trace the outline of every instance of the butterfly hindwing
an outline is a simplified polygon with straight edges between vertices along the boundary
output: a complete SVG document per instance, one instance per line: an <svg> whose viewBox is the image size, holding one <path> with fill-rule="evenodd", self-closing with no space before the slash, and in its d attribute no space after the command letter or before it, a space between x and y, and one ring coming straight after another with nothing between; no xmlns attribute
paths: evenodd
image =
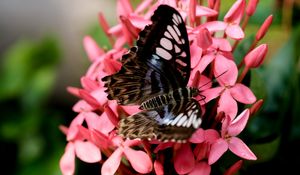
<svg viewBox="0 0 300 175"><path fill-rule="evenodd" d="M105 77L102 79L107 87L108 99L113 100L113 99L117 100L119 104L125 105L132 104L140 104L145 100L150 98L158 94L167 93L171 90L186 86L190 75L190 55L188 39L184 21L178 12L174 9L165 5L160 5L151 18L153 24L146 26L144 30L140 32L137 42L137 46L131 48L129 52L121 57L123 65L120 71L115 74Z"/></svg>
<svg viewBox="0 0 300 175"><path fill-rule="evenodd" d="M120 121L119 130L119 134L127 138L133 139L137 138L144 139L155 139L163 141L170 141L183 142L187 140L191 135L200 125L202 121L201 116L201 112L199 104L196 100L192 99L183 99L177 103L172 103L156 109L143 111L123 119Z"/></svg>

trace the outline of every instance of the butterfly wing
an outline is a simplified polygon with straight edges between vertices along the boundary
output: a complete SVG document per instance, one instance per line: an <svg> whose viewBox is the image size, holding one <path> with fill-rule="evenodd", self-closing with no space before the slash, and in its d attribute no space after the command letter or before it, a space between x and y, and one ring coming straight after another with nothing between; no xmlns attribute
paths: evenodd
<svg viewBox="0 0 300 175"><path fill-rule="evenodd" d="M176 103L172 103L160 108L152 110L143 111L123 119L120 122L119 129L119 133L122 137L133 139L137 138L144 139L156 139L162 141L166 141L183 142L187 140L192 134L200 125L202 121L201 116L201 109L199 104L196 100L192 99L188 100L183 98L180 102Z"/></svg>
<svg viewBox="0 0 300 175"><path fill-rule="evenodd" d="M113 100L117 100L119 104L125 105L130 104L141 104L144 100L152 97L158 94L166 93L173 89L177 89L179 87L185 87L188 81L190 74L190 55L188 38L184 22L179 13L171 7L164 5L160 5L151 18L153 24L146 26L144 30L140 32L137 42L137 46L131 48L129 52L121 57L123 65L120 71L110 76L105 77L102 79L105 83L105 87L107 87L108 99Z"/></svg>

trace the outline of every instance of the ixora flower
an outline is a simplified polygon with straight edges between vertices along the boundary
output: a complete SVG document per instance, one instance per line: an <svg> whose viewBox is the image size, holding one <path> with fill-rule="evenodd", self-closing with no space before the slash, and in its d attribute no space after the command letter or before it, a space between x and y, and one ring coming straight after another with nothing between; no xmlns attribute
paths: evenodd
<svg viewBox="0 0 300 175"><path fill-rule="evenodd" d="M144 0L134 9L129 0L117 0L117 7L118 23L114 26L109 26L103 14L99 12L99 23L110 42L110 50L103 50L90 35L83 38L83 44L91 64L86 73L81 79L82 88L68 87L68 91L80 99L73 107L73 111L78 113L69 126L60 126L61 131L66 135L67 145L60 161L60 167L63 175L71 175L76 172L75 161L76 157L85 162L101 164L101 174L105 175L122 174L172 174L209 175L218 166L213 166L228 149L235 155L246 160L257 160L256 156L244 142L238 136L246 126L250 116L254 115L263 104L263 99L257 100L249 85L244 83L243 79L248 72L260 66L265 58L268 46L264 44L255 47L266 33L272 21L272 16L268 17L260 29L256 34L256 38L240 63L237 64L233 53L238 44L246 37L244 30L250 17L254 14L258 4L258 0L250 0L247 5L246 0L237 0L226 14L223 21L218 21L220 5L220 0L208 0L208 8L194 0ZM241 168L243 160L235 162L226 171L223 167L216 170L227 175L233 174ZM249 109L244 109L243 103L249 105ZM137 46L129 49L128 46L134 46L137 39ZM144 55L152 55L149 59Z"/></svg>

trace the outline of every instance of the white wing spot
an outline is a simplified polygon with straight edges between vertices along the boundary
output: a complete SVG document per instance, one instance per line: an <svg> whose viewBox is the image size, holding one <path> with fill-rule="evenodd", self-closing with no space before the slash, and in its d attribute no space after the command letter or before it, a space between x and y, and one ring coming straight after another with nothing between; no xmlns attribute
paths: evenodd
<svg viewBox="0 0 300 175"><path fill-rule="evenodd" d="M175 25L173 25L173 27L175 30L178 36L181 36L181 34L177 26Z"/></svg>
<svg viewBox="0 0 300 175"><path fill-rule="evenodd" d="M160 42L161 46L162 46L166 49L168 50L172 50L173 46L172 42L168 39L166 38L161 38Z"/></svg>
<svg viewBox="0 0 300 175"><path fill-rule="evenodd" d="M182 37L181 41L184 45L185 43L185 41Z"/></svg>
<svg viewBox="0 0 300 175"><path fill-rule="evenodd" d="M164 35L168 38L171 39L172 39L172 37L169 32L165 31Z"/></svg>
<svg viewBox="0 0 300 175"><path fill-rule="evenodd" d="M173 14L173 18L176 22L178 26L179 22L176 14Z"/></svg>
<svg viewBox="0 0 300 175"><path fill-rule="evenodd" d="M156 54L163 58L167 60L170 60L172 57L172 55L164 49L162 48L158 48L160 47L156 48Z"/></svg>
<svg viewBox="0 0 300 175"><path fill-rule="evenodd" d="M179 38L177 34L173 28L174 27L172 27L169 25L168 24L167 28L170 33L174 39L178 42L179 42Z"/></svg>
<svg viewBox="0 0 300 175"><path fill-rule="evenodd" d="M200 118L195 117L194 119L193 126L196 130L200 125L202 121L202 119Z"/></svg>
<svg viewBox="0 0 300 175"><path fill-rule="evenodd" d="M174 126L178 121L181 117L183 115L179 115L181 116L177 116L172 122L171 125Z"/></svg>
<svg viewBox="0 0 300 175"><path fill-rule="evenodd" d="M178 19L179 23L182 23L181 17L178 15L176 15L177 19Z"/></svg>
<svg viewBox="0 0 300 175"><path fill-rule="evenodd" d="M175 44L174 47L175 45L175 52L178 53L182 50Z"/></svg>
<svg viewBox="0 0 300 175"><path fill-rule="evenodd" d="M175 125L179 127L180 125L181 127L183 123L187 120L187 116L185 115L178 121L179 122Z"/></svg>
<svg viewBox="0 0 300 175"><path fill-rule="evenodd" d="M179 59L174 60L179 64L184 67L188 66L187 65L186 63Z"/></svg>
<svg viewBox="0 0 300 175"><path fill-rule="evenodd" d="M190 127L193 121L194 121L195 115L190 116L190 119L189 119L187 124L186 127Z"/></svg>
<svg viewBox="0 0 300 175"><path fill-rule="evenodd" d="M183 51L180 56L182 57L186 57L186 55L187 57L186 52Z"/></svg>

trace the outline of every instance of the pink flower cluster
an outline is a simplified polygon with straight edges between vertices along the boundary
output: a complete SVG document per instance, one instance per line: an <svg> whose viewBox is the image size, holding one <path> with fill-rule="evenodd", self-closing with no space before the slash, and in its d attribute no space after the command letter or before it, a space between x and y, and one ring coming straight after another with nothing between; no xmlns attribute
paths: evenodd
<svg viewBox="0 0 300 175"><path fill-rule="evenodd" d="M148 173L153 171L157 174L163 174L166 166L164 151L170 147L173 151L172 165L178 174L203 175L210 174L211 166L228 150L243 159L252 160L257 160L255 155L242 140L237 137L244 129L250 116L254 115L261 106L264 100L257 100L250 88L243 84L243 79L250 69L259 67L263 62L268 49L266 43L256 46L265 34L272 21L272 16L268 17L257 33L254 41L248 52L244 57L242 62L237 65L233 53L236 47L245 36L244 30L250 17L254 14L258 0L249 0L247 5L245 0L237 0L227 13L222 21L218 21L221 0L208 0L208 7L204 7L195 0L144 0L134 9L128 0L117 0L117 10L120 22L111 28L101 13L99 15L99 21L113 48L107 51L100 48L90 36L86 36L82 42L89 58L92 63L87 72L81 79L82 88L69 87L68 91L81 99L74 105L73 110L78 113L71 123L69 127L61 126L61 130L65 133L68 142L60 162L61 171L65 175L75 174L75 156L84 162L91 163L99 162L102 164L101 175L111 175L117 172L124 174ZM160 4L166 4L173 7L179 11L186 23L190 42L191 58L191 65L192 71L189 86L197 86L203 90L201 94L206 98L199 99L204 115L203 121L209 121L208 129L199 128L192 136L187 143L182 144L170 142L164 143L152 141L130 140L124 139L117 135L117 127L120 116L129 116L139 111L138 106L120 106L114 101L109 101L100 78L117 72L121 66L119 60L126 51L125 44L132 46L139 33L146 25L151 23L150 18L153 13ZM241 166L243 161L239 161L227 170L224 174L234 174ZM245 104L254 104L249 109L238 109L238 103ZM206 110L206 104L211 102L215 105L210 112ZM217 80L217 86L210 83L213 79ZM132 168L136 171L131 173Z"/></svg>

